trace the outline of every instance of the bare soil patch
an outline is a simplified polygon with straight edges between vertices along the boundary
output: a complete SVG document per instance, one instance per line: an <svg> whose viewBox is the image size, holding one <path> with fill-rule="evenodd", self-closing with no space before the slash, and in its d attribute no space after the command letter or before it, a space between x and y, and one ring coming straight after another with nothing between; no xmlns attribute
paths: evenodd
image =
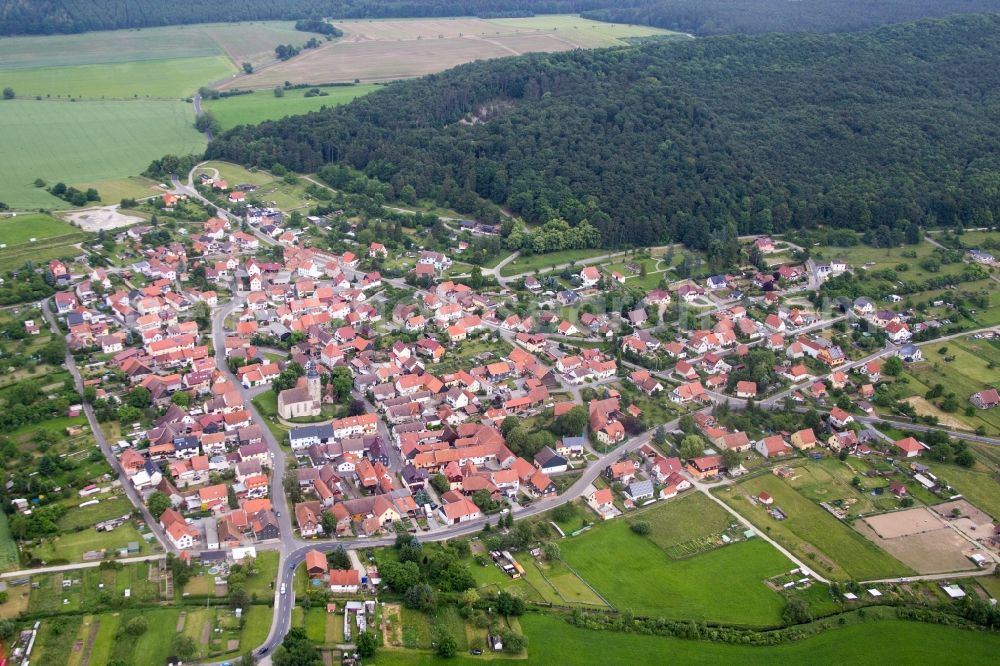
<svg viewBox="0 0 1000 666"><path fill-rule="evenodd" d="M891 539L897 537L923 533L944 528L945 524L938 515L926 508L920 507L907 510L888 513L864 518L863 521L884 539Z"/></svg>
<svg viewBox="0 0 1000 666"><path fill-rule="evenodd" d="M921 574L928 574L977 569L963 552L970 544L954 530L948 527L890 538L881 538L864 520L856 522L855 527L860 533L897 559Z"/></svg>
<svg viewBox="0 0 1000 666"><path fill-rule="evenodd" d="M921 396L912 396L901 401L907 403L914 407L918 415L923 416L927 415L936 416L940 424L947 427L963 430L969 430L968 424L953 416L941 410Z"/></svg>
<svg viewBox="0 0 1000 666"><path fill-rule="evenodd" d="M993 522L992 518L988 514L976 507L965 499L960 499L939 504L932 507L933 510L946 519L951 520L953 509L959 509L961 518L956 519L974 530L983 530L984 534L986 529L992 526Z"/></svg>
<svg viewBox="0 0 1000 666"><path fill-rule="evenodd" d="M109 230L134 225L145 221L144 218L132 215L128 215L120 212L117 205L92 208L64 214L67 220L87 232L97 232L103 230Z"/></svg>

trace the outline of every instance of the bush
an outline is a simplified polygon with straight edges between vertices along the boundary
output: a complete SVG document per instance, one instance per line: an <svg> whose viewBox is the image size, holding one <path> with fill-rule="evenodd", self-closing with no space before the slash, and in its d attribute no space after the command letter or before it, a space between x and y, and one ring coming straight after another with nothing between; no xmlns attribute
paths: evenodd
<svg viewBox="0 0 1000 666"><path fill-rule="evenodd" d="M651 529L650 524L644 521L638 521L630 525L630 529L636 534L642 536L648 535Z"/></svg>

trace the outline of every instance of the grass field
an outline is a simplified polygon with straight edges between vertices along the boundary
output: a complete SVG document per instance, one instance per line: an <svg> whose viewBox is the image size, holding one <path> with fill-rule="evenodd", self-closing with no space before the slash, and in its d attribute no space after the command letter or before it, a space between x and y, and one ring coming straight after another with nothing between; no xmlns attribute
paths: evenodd
<svg viewBox="0 0 1000 666"><path fill-rule="evenodd" d="M837 629L797 642L775 647L747 647L624 633L588 631L574 627L555 617L532 614L520 617L520 623L529 641L527 658L518 662L526 666L559 664L563 666L589 666L593 664L632 664L638 666L652 666L669 662L711 666L730 664L771 666L776 663L880 665L890 663L922 664L941 663L974 665L991 662L1000 646L1000 634L985 632L975 632L951 627L893 620L874 622ZM427 651L381 650L373 663L380 665L481 664L486 658L461 655L451 659L440 659Z"/></svg>
<svg viewBox="0 0 1000 666"><path fill-rule="evenodd" d="M1000 410L976 410L975 415L970 417L964 414L970 395L986 388L1000 387L1000 377L996 370L988 367L991 362L1000 363L1000 350L986 340L961 339L939 344L930 343L924 346L924 361L907 365L905 374L910 380L908 389L913 395L922 396L933 386L939 383L943 385L946 393L954 392L960 405L958 411L944 415L961 423L970 430L983 425L989 434L1000 432ZM948 348L944 356L937 351L942 348ZM945 356L954 360L945 361Z"/></svg>
<svg viewBox="0 0 1000 666"><path fill-rule="evenodd" d="M104 202L110 204L118 203L123 198L141 199L159 195L162 191L155 182L141 176L126 176L126 177L76 183L66 183L82 190L92 188L97 189Z"/></svg>
<svg viewBox="0 0 1000 666"><path fill-rule="evenodd" d="M130 100L137 98L180 99L191 95L201 86L232 75L237 70L232 62L223 55L162 60L145 60L96 64L7 70L2 73L3 84L12 88L20 99L41 96L45 98L125 99Z"/></svg>
<svg viewBox="0 0 1000 666"><path fill-rule="evenodd" d="M81 527L89 527L101 521L131 513L133 507L130 501L124 496L112 497L105 495L98 504L85 507L70 507L57 524L60 530L71 530Z"/></svg>
<svg viewBox="0 0 1000 666"><path fill-rule="evenodd" d="M39 102L27 100L13 100L0 105L0 142L5 148L5 159L0 162L0 199L13 207L38 208L63 208L68 205L32 184L39 177L49 182L82 183L128 176L141 172L152 160L168 153L183 154L202 152L205 144L204 137L193 128L193 113L191 105L181 102L147 101L117 102Z"/></svg>
<svg viewBox="0 0 1000 666"><path fill-rule="evenodd" d="M549 270L553 266L582 260L607 254L607 250L597 249L576 249L574 250L565 250L551 253L526 256L519 256L506 265L501 269L500 274L507 277L524 273L530 273L537 270L542 271Z"/></svg>
<svg viewBox="0 0 1000 666"><path fill-rule="evenodd" d="M619 609L631 608L635 613L674 618L727 622L754 625L771 625L779 622L784 600L762 582L766 579L790 569L794 566L766 542L752 541L736 544L682 560L672 560L652 540L633 534L626 521L616 520L601 525L585 535L561 542L562 559ZM730 603L733 598L740 598L740 604Z"/></svg>
<svg viewBox="0 0 1000 666"><path fill-rule="evenodd" d="M141 615L147 619L149 629L138 637L133 637L121 632L117 637L112 652L112 659L122 659L124 663L165 664L170 655L172 640L175 635L179 609L147 609L122 612L121 624L125 625L132 616ZM143 655L139 661L134 661L137 655Z"/></svg>
<svg viewBox="0 0 1000 666"><path fill-rule="evenodd" d="M150 553L150 547L141 537L135 527L129 523L121 526L110 532L100 533L95 530L90 529L79 532L69 533L46 539L42 545L32 549L33 554L38 558L48 562L62 560L73 562L81 561L84 553L88 551L105 549L112 551L125 547L130 542L139 542L141 555Z"/></svg>
<svg viewBox="0 0 1000 666"><path fill-rule="evenodd" d="M995 520L1000 520L1000 474L993 471L970 470L953 465L924 461L932 469L935 474L949 483L961 494L978 508L992 516Z"/></svg>
<svg viewBox="0 0 1000 666"><path fill-rule="evenodd" d="M690 544L724 533L733 520L731 516L724 511L702 493L693 493L669 502L656 503L653 508L628 516L629 523L642 521L650 524L650 531L647 537L671 556L676 557L685 551Z"/></svg>
<svg viewBox="0 0 1000 666"><path fill-rule="evenodd" d="M16 569L19 565L19 561L17 545L10 533L8 519L5 513L0 518L0 570Z"/></svg>
<svg viewBox="0 0 1000 666"><path fill-rule="evenodd" d="M263 90L244 95L205 101L204 106L216 117L224 130L243 124L256 124L268 120L276 120L292 115L298 115L346 103L359 96L365 95L379 87L375 84L362 84L358 85L331 87L322 89L328 95L305 98L306 89L284 91L284 97L275 97L272 90Z"/></svg>
<svg viewBox="0 0 1000 666"><path fill-rule="evenodd" d="M14 217L8 217L0 218L0 244L5 244L9 247L17 244L28 243L30 239L40 240L78 232L76 228L50 216L42 214L30 214Z"/></svg>
<svg viewBox="0 0 1000 666"><path fill-rule="evenodd" d="M173 59L229 55L235 65L247 60L256 65L274 58L273 48L280 43L299 43L305 34L294 30L292 22L271 21L267 22L221 24L201 24L127 30L89 32L81 34L13 37L0 40L0 70Z"/></svg>
<svg viewBox="0 0 1000 666"><path fill-rule="evenodd" d="M822 574L837 579L853 579L862 580L913 573L906 567L816 504L802 496L784 481L773 475L766 474L718 490L717 495L731 506ZM780 507L788 518L781 521L774 520L761 507L751 503L747 496L756 496L763 491L768 492L774 499L774 507Z"/></svg>
<svg viewBox="0 0 1000 666"><path fill-rule="evenodd" d="M541 15L533 17L489 20L488 22L497 26L511 27L521 30L538 31L551 34L560 39L565 40L580 48L596 48L627 45L627 38L658 36L677 36L677 33L649 26L618 24L587 20L575 15Z"/></svg>

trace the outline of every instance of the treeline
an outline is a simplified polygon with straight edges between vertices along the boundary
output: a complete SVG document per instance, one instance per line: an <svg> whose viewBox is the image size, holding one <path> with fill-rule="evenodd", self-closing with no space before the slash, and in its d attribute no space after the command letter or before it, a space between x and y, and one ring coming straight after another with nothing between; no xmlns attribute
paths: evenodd
<svg viewBox="0 0 1000 666"><path fill-rule="evenodd" d="M473 63L418 80L393 84L343 107L232 131L210 144L206 156L267 168L278 163L298 172L315 172L330 162L348 166L388 185L387 200L409 187L417 195L466 213L482 199L505 206L534 224L562 218L575 227L585 220L598 229L606 246L646 246L677 239L694 248L724 247L731 236L827 226L861 231L941 225L982 226L1000 216L1000 106L992 101L1000 84L1000 16L980 15L884 27L871 32L821 36L810 34L718 37L625 49L546 54ZM476 114L483 108L503 109L482 122Z"/></svg>
<svg viewBox="0 0 1000 666"><path fill-rule="evenodd" d="M581 13L584 18L610 22L649 25L703 36L725 34L755 34L771 32L845 32L865 30L888 24L960 14L1000 11L1000 0L714 0L637 0L623 5L605 6Z"/></svg>
<svg viewBox="0 0 1000 666"><path fill-rule="evenodd" d="M219 0L209 3L187 0L165 3L141 0L0 0L0 35L74 33L90 31L215 22L312 19L316 17L347 18L392 18L494 15L500 16L560 13L571 13L603 7L628 6L632 0L284 0L277 2L266 0Z"/></svg>
<svg viewBox="0 0 1000 666"><path fill-rule="evenodd" d="M331 24L321 19L314 19L305 19L297 21L294 26L296 30L306 32L313 32L325 35L331 37L339 37L343 35L343 32Z"/></svg>

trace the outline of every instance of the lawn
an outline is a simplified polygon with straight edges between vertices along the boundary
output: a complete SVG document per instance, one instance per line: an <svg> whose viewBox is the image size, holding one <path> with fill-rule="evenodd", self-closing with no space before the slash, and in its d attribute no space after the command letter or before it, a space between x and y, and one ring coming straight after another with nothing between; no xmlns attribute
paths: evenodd
<svg viewBox="0 0 1000 666"><path fill-rule="evenodd" d="M747 647L635 634L590 631L574 627L556 617L530 613L519 620L529 642L527 658L519 663L533 665L589 666L593 664L632 664L637 666L656 665L669 662L711 666L730 664L771 666L776 663L876 665L881 664L922 664L941 663L978 665L992 662L1000 645L1000 636L994 633L970 631L946 626L891 620L873 622L840 628L797 642L775 647ZM481 664L485 658L460 655L451 659L439 658L428 652L385 650L380 652L373 663L380 665Z"/></svg>
<svg viewBox="0 0 1000 666"><path fill-rule="evenodd" d="M270 630L272 618L272 612L270 608L262 606L251 606L246 612L246 620L241 637L241 647L244 651L253 648L257 647L264 643Z"/></svg>
<svg viewBox="0 0 1000 666"><path fill-rule="evenodd" d="M638 614L684 619L714 621L753 625L771 625L779 623L784 602L780 595L768 588L762 581L792 568L793 564L764 541L756 540L732 545L682 560L672 560L651 540L634 534L624 520L613 520L584 535L560 542L562 559L618 609L631 609ZM731 603L734 598L741 599L739 604Z"/></svg>
<svg viewBox="0 0 1000 666"><path fill-rule="evenodd" d="M212 56L63 66L10 69L3 72L4 85L13 88L19 98L32 98L38 96L48 99L74 98L131 100L136 98L179 99L192 95L199 87L229 76L237 69L227 57L218 55Z"/></svg>
<svg viewBox="0 0 1000 666"><path fill-rule="evenodd" d="M89 663L92 664L105 664L109 662L114 645L114 641L120 624L121 615L118 613L108 613L96 617L95 619L99 624L98 630L93 643Z"/></svg>
<svg viewBox="0 0 1000 666"><path fill-rule="evenodd" d="M718 490L715 494L825 576L840 579L864 580L913 573L909 569L829 513L797 492L788 484L774 475L766 474ZM760 506L751 503L748 496L756 496L763 491L768 492L774 499L774 507L780 507L788 518L781 521L775 520Z"/></svg>
<svg viewBox="0 0 1000 666"><path fill-rule="evenodd" d="M304 114L310 112L347 103L355 98L369 93L380 86L374 84L355 85L331 87L322 89L326 96L305 97L306 89L290 90L284 91L283 97L275 97L272 90L261 90L248 94L205 101L204 106L216 117L224 130L243 124L257 124L264 121L281 119L287 116Z"/></svg>
<svg viewBox="0 0 1000 666"><path fill-rule="evenodd" d="M259 551L256 560L257 574L248 578L245 587L246 592L251 595L256 593L260 599L270 598L274 593L271 584L277 579L278 553L271 551Z"/></svg>
<svg viewBox="0 0 1000 666"><path fill-rule="evenodd" d="M130 522L110 532L98 532L92 529L60 535L45 539L42 545L31 548L33 555L39 559L47 562L62 561L75 562L82 561L84 552L107 549L109 553L124 547L130 542L137 541L140 545L140 554L148 554L151 548L141 537L137 530Z"/></svg>
<svg viewBox="0 0 1000 666"><path fill-rule="evenodd" d="M500 274L506 277L527 273L531 273L537 270L542 271L549 270L554 266L578 261L607 254L607 250L599 249L572 249L543 254L536 254L528 256L519 256L502 268Z"/></svg>
<svg viewBox="0 0 1000 666"><path fill-rule="evenodd" d="M192 106L183 102L149 101L40 102L27 100L12 100L0 105L0 143L4 146L6 159L0 162L0 200L15 208L64 208L68 205L32 184L37 177L49 182L84 183L133 175L145 169L151 160L168 153L180 154L199 153L204 150L205 138L193 128Z"/></svg>

